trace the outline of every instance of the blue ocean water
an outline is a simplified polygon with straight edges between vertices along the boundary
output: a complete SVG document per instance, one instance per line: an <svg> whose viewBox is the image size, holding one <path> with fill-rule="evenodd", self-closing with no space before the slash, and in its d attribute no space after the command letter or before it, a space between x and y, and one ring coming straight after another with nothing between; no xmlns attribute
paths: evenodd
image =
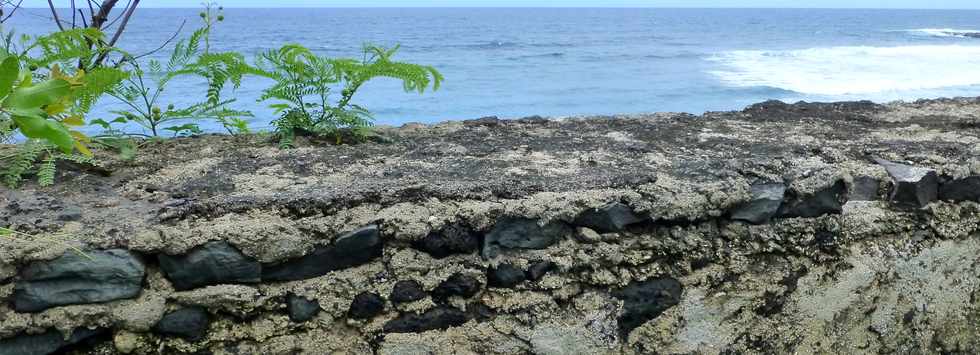
<svg viewBox="0 0 980 355"><path fill-rule="evenodd" d="M427 8L421 9L225 9L226 20L217 27L213 45L220 50L235 50L251 55L289 42L300 43L323 55L357 57L362 43L388 45L401 44L400 60L434 65L447 77L441 90L423 95L404 93L398 83L383 79L365 86L354 101L373 110L378 123L398 125L407 122L431 122L487 116L516 117L531 115L553 116L671 111L699 112L737 109L765 99L798 100L869 99L879 101L954 96L980 95L980 38L970 37L980 29L980 11L741 9L488 9ZM197 9L139 9L122 39L120 47L137 54L159 47L186 18L185 35L198 24ZM265 127L272 118L272 111L255 100L267 82L254 78L230 95L238 98L237 107L255 111L253 127ZM45 9L23 9L6 27L22 33L40 33L54 29ZM202 83L184 80L173 84L165 101L177 103L200 101L204 94ZM91 117L106 117L106 110L119 106L107 99ZM205 129L218 130L216 125L205 123ZM166 58L165 50L156 57Z"/></svg>

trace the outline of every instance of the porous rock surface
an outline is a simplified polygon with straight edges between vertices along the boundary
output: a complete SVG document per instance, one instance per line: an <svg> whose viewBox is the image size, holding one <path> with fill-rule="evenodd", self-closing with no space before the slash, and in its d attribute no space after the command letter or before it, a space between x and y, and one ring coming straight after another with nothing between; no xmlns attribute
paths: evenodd
<svg viewBox="0 0 980 355"><path fill-rule="evenodd" d="M816 104L765 102L738 112L508 120L487 119L378 129L379 140L340 146L301 137L297 149L279 150L268 136L207 136L146 143L133 162L108 159L109 178L63 169L55 186L0 190L0 224L34 236L0 241L0 353L25 354L254 354L808 354L980 354L980 99L945 99L883 105L861 102ZM19 295L38 284L37 271L50 270L43 282L84 295L101 295L92 279L137 286L132 294L48 301L43 307L17 307ZM63 261L82 258L75 248L89 255L125 252L143 272L104 273L113 269L74 270Z"/></svg>

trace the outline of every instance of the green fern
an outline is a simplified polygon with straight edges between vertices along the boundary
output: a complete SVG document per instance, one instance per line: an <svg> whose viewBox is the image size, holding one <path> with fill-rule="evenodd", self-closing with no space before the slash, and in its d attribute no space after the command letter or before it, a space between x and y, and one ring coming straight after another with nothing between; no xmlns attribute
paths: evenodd
<svg viewBox="0 0 980 355"><path fill-rule="evenodd" d="M259 101L273 100L277 102L269 106L279 112L287 112L273 123L280 137L280 146L291 146L295 131L300 128L319 133L336 134L338 130L349 129L356 134L362 133L371 126L373 119L368 110L352 102L354 95L367 82L375 78L384 77L401 80L405 91L423 93L429 88L437 91L444 77L433 67L393 61L392 57L397 51L398 47L390 49L369 45L364 47L364 59L360 61L352 59L334 59L317 56L308 49L296 44L288 44L278 49L264 52L256 59L256 74L273 80L274 84L262 92ZM296 119L299 114L306 119ZM338 88L340 95L333 95Z"/></svg>
<svg viewBox="0 0 980 355"><path fill-rule="evenodd" d="M15 152L10 156L1 158L4 164L2 170L0 170L0 177L2 177L3 184L11 188L15 188L23 180L24 176L31 170L39 156L46 150L44 144L35 140L29 140L17 147Z"/></svg>

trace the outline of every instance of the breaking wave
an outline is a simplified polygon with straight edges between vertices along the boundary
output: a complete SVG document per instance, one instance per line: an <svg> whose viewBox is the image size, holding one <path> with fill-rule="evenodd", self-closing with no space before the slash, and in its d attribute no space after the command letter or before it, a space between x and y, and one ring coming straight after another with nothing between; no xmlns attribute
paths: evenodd
<svg viewBox="0 0 980 355"><path fill-rule="evenodd" d="M724 52L710 57L710 61L719 63L720 69L708 71L730 86L743 87L771 87L805 94L826 95L868 94L971 86L980 84L980 45L921 45L915 46L881 47L828 47L792 50L748 50Z"/></svg>

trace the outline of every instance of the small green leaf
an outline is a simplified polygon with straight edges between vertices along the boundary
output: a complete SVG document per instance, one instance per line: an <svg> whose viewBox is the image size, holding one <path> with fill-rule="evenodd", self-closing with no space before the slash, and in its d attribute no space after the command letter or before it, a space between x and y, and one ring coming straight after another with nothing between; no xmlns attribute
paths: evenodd
<svg viewBox="0 0 980 355"><path fill-rule="evenodd" d="M19 87L13 90L3 103L4 108L17 109L28 109L39 108L55 102L67 95L71 92L70 85L67 81L60 79L51 79L29 86Z"/></svg>
<svg viewBox="0 0 980 355"><path fill-rule="evenodd" d="M2 98L9 94L13 87L14 82L16 81L19 75L19 63L17 57L11 56L4 59L0 66L0 98Z"/></svg>
<svg viewBox="0 0 980 355"><path fill-rule="evenodd" d="M47 119L40 115L26 116L15 115L11 118L18 126L23 135L30 138L42 139L56 146L66 153L71 153L74 147L74 139L66 128L58 122Z"/></svg>

